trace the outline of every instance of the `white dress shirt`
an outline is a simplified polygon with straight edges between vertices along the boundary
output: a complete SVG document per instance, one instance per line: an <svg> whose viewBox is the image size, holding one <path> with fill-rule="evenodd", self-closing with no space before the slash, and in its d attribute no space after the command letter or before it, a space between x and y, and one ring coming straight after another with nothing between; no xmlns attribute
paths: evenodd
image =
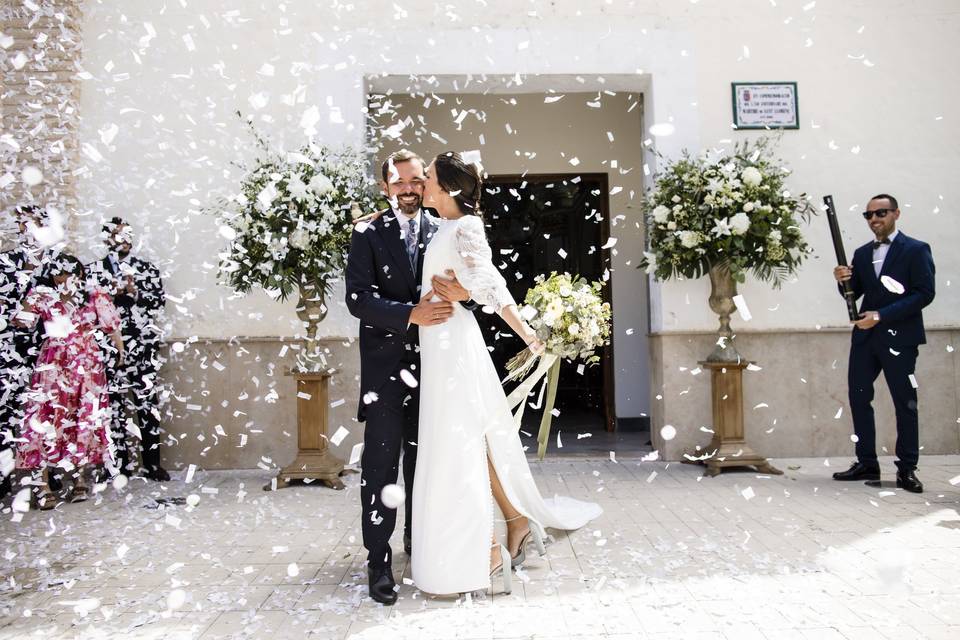
<svg viewBox="0 0 960 640"><path fill-rule="evenodd" d="M895 230L888 238L891 244L882 244L873 250L873 265L876 276L879 277L882 270L883 264L886 256L892 243L898 234L899 230Z"/></svg>

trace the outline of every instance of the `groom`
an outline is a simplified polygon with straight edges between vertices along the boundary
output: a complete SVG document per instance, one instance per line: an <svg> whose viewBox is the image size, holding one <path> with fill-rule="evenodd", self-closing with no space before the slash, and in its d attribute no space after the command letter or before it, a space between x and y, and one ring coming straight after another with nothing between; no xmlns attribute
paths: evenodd
<svg viewBox="0 0 960 640"><path fill-rule="evenodd" d="M384 505L380 496L384 487L397 482L401 449L404 456L404 480L407 496L411 496L416 458L419 399L418 385L420 364L418 327L444 323L453 313L452 303L467 301L470 296L457 281L435 282L434 291L443 300L431 303L420 290L424 253L437 226L421 209L425 178L423 159L411 152L403 149L391 155L382 165L382 188L390 203L390 208L357 224L352 236L345 277L347 308L360 320L361 394L357 420L366 422L361 462L362 538L368 554L369 595L376 601L390 606L398 599L392 573L390 538L395 527L396 509ZM404 547L409 554L411 530L411 501L406 499Z"/></svg>

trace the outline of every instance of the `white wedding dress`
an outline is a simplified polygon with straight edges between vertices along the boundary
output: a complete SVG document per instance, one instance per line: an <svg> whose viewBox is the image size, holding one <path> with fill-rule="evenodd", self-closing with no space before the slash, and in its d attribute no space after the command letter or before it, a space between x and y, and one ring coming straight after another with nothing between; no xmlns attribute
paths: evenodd
<svg viewBox="0 0 960 640"><path fill-rule="evenodd" d="M546 500L541 496L529 469L516 424L474 313L456 304L453 315L445 324L419 328L421 360L418 454L412 500L412 578L419 590L434 594L451 594L489 588L489 561L495 509L488 472L487 451L512 506L542 527L571 530L582 526L602 513L601 506L561 496ZM481 218L468 215L453 221L442 220L424 256L422 291L429 291L432 277L452 268L475 302L497 310L515 302L493 262Z"/></svg>

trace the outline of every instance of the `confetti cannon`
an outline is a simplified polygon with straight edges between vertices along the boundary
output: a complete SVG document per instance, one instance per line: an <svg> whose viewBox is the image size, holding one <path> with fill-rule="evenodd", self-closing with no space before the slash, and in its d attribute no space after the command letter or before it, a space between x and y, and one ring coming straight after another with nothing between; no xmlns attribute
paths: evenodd
<svg viewBox="0 0 960 640"><path fill-rule="evenodd" d="M848 266L838 221L833 201L832 195L826 195L823 199L826 208L827 218L829 225L837 260L837 264L843 266ZM840 282L848 312L849 320L855 321L859 319L860 315L857 309L855 297L849 281Z"/></svg>

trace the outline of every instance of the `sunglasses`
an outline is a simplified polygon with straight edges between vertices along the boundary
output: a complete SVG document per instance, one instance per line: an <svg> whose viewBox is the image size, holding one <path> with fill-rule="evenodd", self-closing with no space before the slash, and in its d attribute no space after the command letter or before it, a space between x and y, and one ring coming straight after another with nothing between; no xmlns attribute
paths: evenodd
<svg viewBox="0 0 960 640"><path fill-rule="evenodd" d="M889 213L896 211L896 209L890 208L885 209L879 209L872 211L866 211L862 212L862 216L863 216L865 220L870 220L874 215L879 219L883 219Z"/></svg>

